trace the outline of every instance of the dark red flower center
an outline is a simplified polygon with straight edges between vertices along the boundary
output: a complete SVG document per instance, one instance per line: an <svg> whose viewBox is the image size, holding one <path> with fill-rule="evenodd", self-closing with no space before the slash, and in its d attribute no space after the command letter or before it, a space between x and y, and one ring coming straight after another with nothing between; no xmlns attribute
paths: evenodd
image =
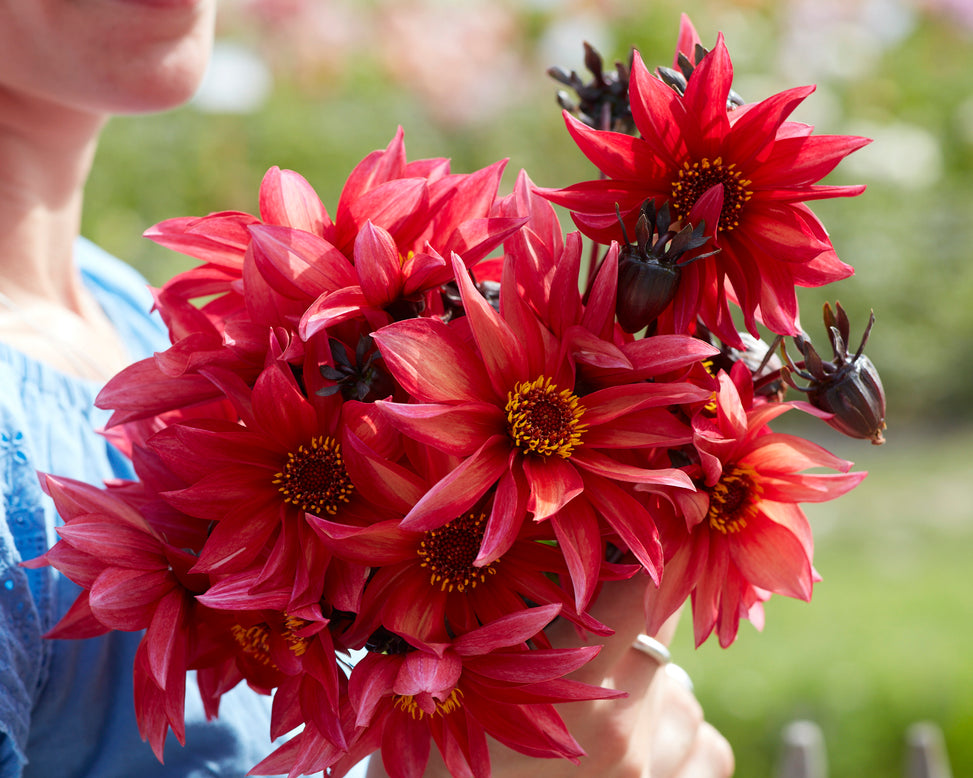
<svg viewBox="0 0 973 778"><path fill-rule="evenodd" d="M452 520L442 527L426 532L416 552L422 561L420 566L429 570L431 586L439 586L442 591L459 592L474 588L496 572L492 564L480 567L474 566L485 531L486 513L471 513Z"/></svg>
<svg viewBox="0 0 973 778"><path fill-rule="evenodd" d="M732 534L740 531L747 526L747 522L756 515L763 491L754 468L739 464L730 464L725 466L719 482L709 490L710 501L707 519L710 527L724 534Z"/></svg>
<svg viewBox="0 0 973 778"><path fill-rule="evenodd" d="M714 185L723 184L723 204L719 222L719 230L731 230L738 226L740 215L746 202L750 200L752 193L748 188L752 182L742 177L742 173L734 164L724 165L721 156L712 160L704 158L694 162L686 161L678 172L678 177L672 182L670 206L678 219L686 219L697 200Z"/></svg>
<svg viewBox="0 0 973 778"><path fill-rule="evenodd" d="M462 691L455 687L445 700L435 699L435 712L428 715L446 716L462 707ZM420 720L428 713L416 701L413 695L394 695L394 707L407 713L415 720Z"/></svg>
<svg viewBox="0 0 973 778"><path fill-rule="evenodd" d="M554 454L563 458L569 458L574 448L581 444L581 437L587 426L580 421L585 411L578 398L569 390L559 390L550 378L542 376L531 382L521 382L509 393L506 408L509 434L514 443L522 450L546 456Z"/></svg>
<svg viewBox="0 0 973 778"><path fill-rule="evenodd" d="M354 487L344 467L339 443L328 437L320 436L312 439L309 444L300 446L297 451L289 452L281 471L276 474L273 482L286 501L309 513L334 515L342 503L348 503Z"/></svg>

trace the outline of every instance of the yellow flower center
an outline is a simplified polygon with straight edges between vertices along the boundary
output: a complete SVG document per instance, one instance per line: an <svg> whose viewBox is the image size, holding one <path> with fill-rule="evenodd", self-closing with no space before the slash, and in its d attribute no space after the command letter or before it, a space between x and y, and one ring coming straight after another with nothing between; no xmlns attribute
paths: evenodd
<svg viewBox="0 0 973 778"><path fill-rule="evenodd" d="M238 624L233 625L230 630L231 634L246 655L250 656L260 663L271 668L278 669L271 657L270 645L271 627L265 621L248 627ZM297 656L303 656L311 639L295 634L301 629L307 626L310 622L299 617L291 616L285 616L283 635L291 651Z"/></svg>
<svg viewBox="0 0 973 778"><path fill-rule="evenodd" d="M418 556L422 559L421 566L429 570L431 586L439 585L441 591L462 592L486 581L487 576L497 574L492 564L477 568L473 564L483 539L487 514L471 513L451 521L439 528L426 532L417 549Z"/></svg>
<svg viewBox="0 0 973 778"><path fill-rule="evenodd" d="M514 443L522 450L546 456L554 454L566 459L581 442L581 437L587 426L580 421L585 411L578 398L569 390L558 391L557 387L549 377L541 376L534 381L518 383L508 395L506 407L509 434Z"/></svg>
<svg viewBox="0 0 973 778"><path fill-rule="evenodd" d="M289 452L281 471L276 474L273 481L286 502L293 504L304 511L318 515L324 514L335 515L342 503L348 503L354 487L344 467L339 443L329 437L320 436L312 439L309 444L300 446L295 452Z"/></svg>
<svg viewBox="0 0 973 778"><path fill-rule="evenodd" d="M463 705L461 700L463 693L458 688L454 688L449 696L444 700L436 700L436 711L432 715L445 716L459 709ZM395 707L409 714L413 719L421 720L427 713L415 701L413 695L396 695L394 702Z"/></svg>
<svg viewBox="0 0 973 778"><path fill-rule="evenodd" d="M712 160L705 158L695 162L686 161L678 172L678 177L671 183L671 200L670 205L676 218L681 219L687 218L694 204L704 193L716 184L723 184L723 203L718 228L725 231L731 230L739 225L739 218L745 204L753 194L748 188L752 182L742 177L742 171L736 169L735 163L724 166L721 156Z"/></svg>
<svg viewBox="0 0 973 778"><path fill-rule="evenodd" d="M725 466L719 482L709 490L710 494L709 510L706 518L711 528L724 534L731 534L739 532L747 526L747 522L756 515L763 491L754 468L744 465L733 464Z"/></svg>
<svg viewBox="0 0 973 778"><path fill-rule="evenodd" d="M271 667L275 666L270 657L270 628L264 622L247 627L237 624L231 626L231 634L242 649L243 653L252 657L261 664Z"/></svg>
<svg viewBox="0 0 973 778"><path fill-rule="evenodd" d="M288 615L285 619L285 623L284 636L290 650L298 657L303 656L306 652L311 639L312 638L300 636L296 633L308 626L311 622L299 617Z"/></svg>

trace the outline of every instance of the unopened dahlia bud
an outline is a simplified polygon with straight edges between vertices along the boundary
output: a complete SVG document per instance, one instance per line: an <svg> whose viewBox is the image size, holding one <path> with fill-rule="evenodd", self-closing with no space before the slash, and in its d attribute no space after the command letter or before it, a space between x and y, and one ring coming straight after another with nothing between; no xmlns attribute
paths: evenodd
<svg viewBox="0 0 973 778"><path fill-rule="evenodd" d="M844 311L837 302L835 313L827 303L824 308L824 316L834 356L832 361L823 360L808 340L801 336L794 339L805 360L798 366L791 365L781 372L790 385L807 393L808 401L817 408L834 415L826 421L835 429L853 438L870 439L876 446L885 442L884 433L886 426L886 398L878 371L863 351L875 319L872 313L859 347L853 356L848 355L849 321ZM810 382L806 387L798 387L789 376L791 371Z"/></svg>
<svg viewBox="0 0 973 778"><path fill-rule="evenodd" d="M688 80L697 66L709 51L698 43L694 50L692 62L683 52L678 55L678 70L662 66L656 68L656 73L662 81L671 87L681 96L685 95L688 84ZM743 98L731 88L727 97L727 111L733 110L745 104Z"/></svg>
<svg viewBox="0 0 973 778"><path fill-rule="evenodd" d="M709 240L709 236L703 235L706 226L702 222L695 227L688 224L678 231L671 228L668 203L657 211L653 200L649 199L643 204L636 228L636 244L626 243L619 254L616 311L619 324L624 331L634 333L651 324L674 299L681 275L680 260L684 254L699 248ZM690 261L712 255L715 251L695 256Z"/></svg>
<svg viewBox="0 0 973 778"><path fill-rule="evenodd" d="M627 64L616 62L614 71L604 71L602 56L589 44L585 41L585 65L594 77L586 84L575 71L568 72L557 66L549 68L547 72L552 78L574 90L576 98L570 96L562 90L557 95L559 106L576 115L586 125L599 130L611 130L628 134L634 133L635 127L631 112L628 90L633 51Z"/></svg>
<svg viewBox="0 0 973 778"><path fill-rule="evenodd" d="M329 396L340 392L345 399L370 402L390 396L394 389L394 382L384 367L381 355L369 338L360 337L353 359L349 355L347 347L340 341L334 338L328 339L334 365L321 365L319 369L323 377L335 384L320 389L315 393L320 396Z"/></svg>

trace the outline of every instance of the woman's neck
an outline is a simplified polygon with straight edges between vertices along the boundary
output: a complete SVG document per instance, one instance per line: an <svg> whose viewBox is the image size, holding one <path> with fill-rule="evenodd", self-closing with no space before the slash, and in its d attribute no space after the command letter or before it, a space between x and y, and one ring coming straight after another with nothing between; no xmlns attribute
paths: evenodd
<svg viewBox="0 0 973 778"><path fill-rule="evenodd" d="M74 246L79 233L83 190L103 122L102 118L35 100L24 100L0 89L0 294L0 340L34 359L81 378L104 381L126 364L129 358L111 323L84 284L74 257Z"/></svg>
<svg viewBox="0 0 973 778"><path fill-rule="evenodd" d="M93 159L98 134L104 122L102 118L38 100L25 100L18 95L0 90L0 288L7 296L28 303L32 298L58 304L76 313L80 313L79 282L73 263L72 248L79 231L83 188Z"/></svg>

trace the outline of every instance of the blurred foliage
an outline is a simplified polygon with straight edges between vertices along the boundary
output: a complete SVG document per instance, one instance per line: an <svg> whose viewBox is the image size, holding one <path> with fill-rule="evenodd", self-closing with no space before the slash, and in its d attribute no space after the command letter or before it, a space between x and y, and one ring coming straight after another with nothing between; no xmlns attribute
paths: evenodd
<svg viewBox="0 0 973 778"><path fill-rule="evenodd" d="M162 116L119 118L108 125L90 183L84 232L141 269L154 285L193 263L140 237L143 230L163 219L230 209L255 212L260 178L272 164L297 170L311 182L332 214L345 177L357 162L403 127L410 158L450 156L454 172L468 172L509 157L505 188L523 167L539 185L560 186L592 177L593 170L565 133L547 66L582 69L582 40L590 40L610 62L637 46L648 64L670 64L681 10L689 13L706 43L723 30L735 65L736 90L752 101L802 83L819 85L795 116L825 133L866 134L876 141L841 165L827 183L867 183L861 198L811 204L831 233L839 254L858 274L830 288L801 290L804 325L814 341L826 342L820 319L821 304L839 298L852 319L852 332L861 332L872 308L878 317L868 352L881 372L889 395L890 443L879 451L858 442L837 441L838 453L872 466L873 474L857 491L816 514L821 573L813 608L789 601L770 602L765 637L745 629L734 649L676 647L694 675L708 714L736 745L740 776L769 776L782 725L799 715L816 719L826 729L832 776L899 775L904 728L919 717L944 725L956 775L973 774L973 655L964 650L973 637L968 552L972 538L968 476L969 436L911 438L903 430L971 420L973 386L964 367L973 360L973 81L973 30L930 0L757 0L644 3L603 0L459 3L456 17L440 2L290 0L290 6L338 14L319 22L322 41L304 40L312 26L271 15L254 16L259 0L226 1L219 38L245 44L268 64L275 85L257 111L216 114L198 103ZM486 38L498 49L492 58L468 41ZM477 27L479 13L489 6L489 31ZM417 27L433 37L411 41Z"/></svg>

